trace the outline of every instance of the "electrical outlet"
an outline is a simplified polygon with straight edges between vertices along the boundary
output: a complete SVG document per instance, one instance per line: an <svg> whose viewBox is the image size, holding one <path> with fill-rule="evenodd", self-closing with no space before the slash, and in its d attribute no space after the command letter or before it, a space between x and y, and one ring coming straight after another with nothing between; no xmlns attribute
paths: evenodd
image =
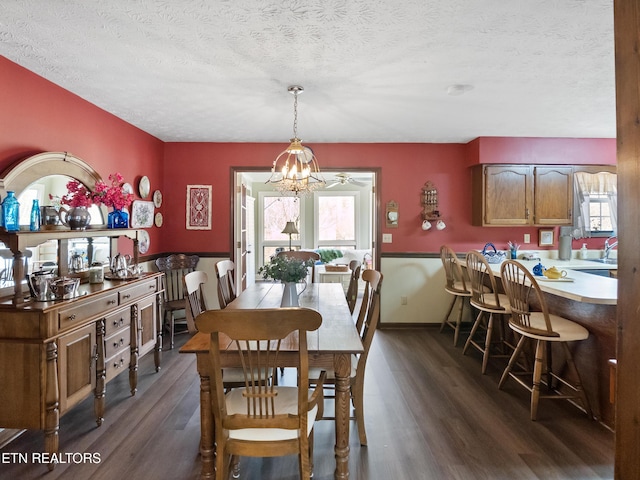
<svg viewBox="0 0 640 480"><path fill-rule="evenodd" d="M382 242L385 243L392 243L392 234L383 234L382 238Z"/></svg>
<svg viewBox="0 0 640 480"><path fill-rule="evenodd" d="M405 296L401 296L401 305L407 305L408 301L407 297Z"/></svg>
<svg viewBox="0 0 640 480"><path fill-rule="evenodd" d="M524 234L524 242L525 244L529 244L530 242L530 234Z"/></svg>

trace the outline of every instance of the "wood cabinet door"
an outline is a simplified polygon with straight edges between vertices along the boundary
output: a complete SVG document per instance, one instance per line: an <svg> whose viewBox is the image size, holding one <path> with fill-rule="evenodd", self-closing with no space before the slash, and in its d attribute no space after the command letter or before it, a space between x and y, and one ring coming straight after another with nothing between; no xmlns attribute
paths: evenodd
<svg viewBox="0 0 640 480"><path fill-rule="evenodd" d="M138 302L139 328L139 355L141 356L154 349L157 337L156 296L148 297Z"/></svg>
<svg viewBox="0 0 640 480"><path fill-rule="evenodd" d="M58 373L60 392L60 410L61 414L77 403L90 395L94 389L96 384L95 362L96 342L96 323L92 323L67 335L60 337L58 349Z"/></svg>
<svg viewBox="0 0 640 480"><path fill-rule="evenodd" d="M532 203L533 190L531 170L530 166L514 165L502 165L498 166L484 166L483 179L483 196L484 206L483 225L499 225L504 226L527 225L532 224Z"/></svg>
<svg viewBox="0 0 640 480"><path fill-rule="evenodd" d="M534 224L539 225L572 225L573 180L572 167L568 166L563 167L551 166L535 166L534 171Z"/></svg>

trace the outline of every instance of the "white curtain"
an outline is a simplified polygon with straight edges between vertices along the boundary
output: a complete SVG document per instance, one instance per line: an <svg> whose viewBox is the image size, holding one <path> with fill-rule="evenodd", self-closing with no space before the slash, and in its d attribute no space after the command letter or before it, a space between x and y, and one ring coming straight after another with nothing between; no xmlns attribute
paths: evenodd
<svg viewBox="0 0 640 480"><path fill-rule="evenodd" d="M578 208L578 213L573 234L573 238L583 238L591 236L590 213L589 205L590 199L590 194L605 194L607 197L611 214L611 218L614 234L617 230L617 175L613 173L603 172L596 173L576 172L574 175L574 200Z"/></svg>

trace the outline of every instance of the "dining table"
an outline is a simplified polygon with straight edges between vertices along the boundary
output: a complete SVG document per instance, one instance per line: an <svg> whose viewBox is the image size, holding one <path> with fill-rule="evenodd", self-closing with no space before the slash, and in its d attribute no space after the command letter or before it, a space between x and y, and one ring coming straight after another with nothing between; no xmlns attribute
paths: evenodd
<svg viewBox="0 0 640 480"><path fill-rule="evenodd" d="M298 287L301 291L299 298L299 306L317 310L322 316L322 325L315 331L307 333L309 362L309 366L331 369L335 372L335 444L334 450L336 464L334 478L344 480L349 478L350 383L351 357L363 352L363 346L345 297L341 284L333 283L308 283L304 289L302 283ZM180 348L180 353L195 354L197 371L201 382L200 401L201 439L200 443L201 461L201 479L213 479L215 475L214 459L215 453L213 423L211 404L212 390L215 386L211 381L211 365L209 356L210 336L202 333L197 333ZM257 282L247 288L225 308L238 309L280 308L284 287L282 283L264 282ZM239 357L229 350L228 354L221 353L222 367L240 367ZM288 356L286 350L279 355L279 367L294 367L294 350Z"/></svg>

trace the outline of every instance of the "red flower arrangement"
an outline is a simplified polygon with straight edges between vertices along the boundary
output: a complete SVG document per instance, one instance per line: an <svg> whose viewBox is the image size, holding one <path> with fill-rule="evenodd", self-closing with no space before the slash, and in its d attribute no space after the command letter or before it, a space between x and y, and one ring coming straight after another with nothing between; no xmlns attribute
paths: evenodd
<svg viewBox="0 0 640 480"><path fill-rule="evenodd" d="M72 180L67 183L66 187L68 191L63 197L59 198L59 202L70 207L89 207L94 203L91 192L86 187L86 186L77 180ZM49 193L50 200L58 200L58 197L55 197Z"/></svg>
<svg viewBox="0 0 640 480"><path fill-rule="evenodd" d="M133 194L125 192L122 187L123 181L123 176L119 173L115 173L108 176L111 183L111 185L107 185L105 182L101 181L96 182L94 191L92 195L92 201L95 203L101 203L109 207L119 210L129 206L133 200Z"/></svg>

